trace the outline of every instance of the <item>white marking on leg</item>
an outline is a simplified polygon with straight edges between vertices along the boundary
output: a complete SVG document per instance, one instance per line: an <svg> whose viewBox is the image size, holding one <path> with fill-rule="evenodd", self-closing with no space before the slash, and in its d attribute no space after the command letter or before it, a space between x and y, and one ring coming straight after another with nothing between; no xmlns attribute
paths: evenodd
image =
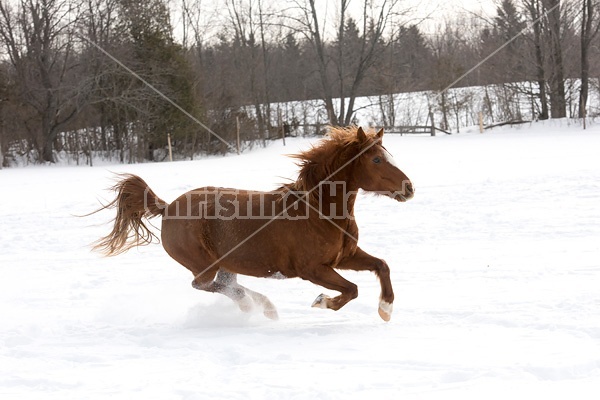
<svg viewBox="0 0 600 400"><path fill-rule="evenodd" d="M250 296L246 295L244 297L237 301L237 303L240 309L244 312L250 312L253 310L254 306L254 302Z"/></svg>
<svg viewBox="0 0 600 400"><path fill-rule="evenodd" d="M312 307L317 308L325 309L328 308L327 305L327 301L330 297L324 294L322 294L318 296L312 304Z"/></svg>
<svg viewBox="0 0 600 400"><path fill-rule="evenodd" d="M383 311L389 314L391 314L393 311L393 304L385 301L381 300L379 304L379 308Z"/></svg>
<svg viewBox="0 0 600 400"><path fill-rule="evenodd" d="M278 315L277 310L273 303L265 296L257 292L255 292L249 289L245 288L246 294L250 296L255 303L262 307L264 315L269 318L274 320L278 320Z"/></svg>

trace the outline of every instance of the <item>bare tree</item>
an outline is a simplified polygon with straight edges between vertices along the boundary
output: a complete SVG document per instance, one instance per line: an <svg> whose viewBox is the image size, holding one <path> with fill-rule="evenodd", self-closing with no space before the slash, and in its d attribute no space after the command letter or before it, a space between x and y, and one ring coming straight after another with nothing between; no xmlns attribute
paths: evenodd
<svg viewBox="0 0 600 400"><path fill-rule="evenodd" d="M383 51L382 42L383 35L388 25L392 23L392 17L396 11L399 1L384 1L378 7L371 2L364 2L362 14L362 35L359 41L360 49L357 55L356 64L351 81L348 106L346 110L340 107L340 122L346 125L351 123L354 113L355 102L362 84L368 72L378 59L378 55Z"/></svg>
<svg viewBox="0 0 600 400"><path fill-rule="evenodd" d="M581 0L582 9L581 16L580 49L581 47L581 85L579 101L579 118L585 118L587 113L586 113L589 91L589 85L590 67L589 54L591 45L598 32L600 27L600 23L595 15L595 12L597 5L593 0Z"/></svg>
<svg viewBox="0 0 600 400"><path fill-rule="evenodd" d="M328 72L329 57L326 53L326 46L320 21L315 0L308 0L307 1L296 0L297 10L301 15L298 17L291 17L298 26L298 31L302 33L312 46L315 52L315 59L320 79L323 99L329 123L336 126L338 122L333 102L333 89Z"/></svg>
<svg viewBox="0 0 600 400"><path fill-rule="evenodd" d="M347 125L351 123L355 112L355 102L367 74L377 58L378 49L385 31L398 11L399 0L365 1L356 24L352 18L352 23L361 31L357 32L356 40L349 46L346 36L348 32L348 12L351 0L339 0L338 6L336 44L338 49L332 50L332 44L325 39L326 28L321 26L324 17L318 3L314 0L301 1L295 0L300 17L294 19L299 31L306 37L313 47L322 90L322 95L330 124L336 125ZM333 63L337 65L337 77L333 78L330 73L330 65ZM333 100L334 96L340 98L340 107L336 113Z"/></svg>
<svg viewBox="0 0 600 400"><path fill-rule="evenodd" d="M429 79L429 85L436 92L432 100L436 101L430 106L437 108L442 115L441 125L444 130L450 130L449 114L452 108L452 99L448 91L451 85L456 83L456 79L462 75L466 70L465 60L467 54L465 47L467 40L463 35L464 31L460 27L455 21L446 21L444 25L438 26L437 33L430 39L429 44L433 53L432 68L431 75Z"/></svg>
<svg viewBox="0 0 600 400"><path fill-rule="evenodd" d="M247 78L252 102L255 109L259 133L264 138L268 137L268 132L270 128L270 101L268 81L269 67L269 46L266 39L267 20L268 16L264 2L260 0L245 1L241 0L228 0L229 19L234 30L235 42L240 45L240 53L235 55L239 58L238 63L242 67L241 76Z"/></svg>
<svg viewBox="0 0 600 400"><path fill-rule="evenodd" d="M528 13L532 26L533 32L532 41L534 49L535 70L535 74L538 87L538 94L541 109L538 115L539 120L544 120L549 118L549 112L547 90L547 82L545 64L543 34L543 29L542 25L544 22L542 12L541 0L524 0L523 4Z"/></svg>
<svg viewBox="0 0 600 400"><path fill-rule="evenodd" d="M53 147L58 134L77 114L81 109L86 95L72 75L75 65L73 61L75 36L74 29L78 13L78 3L65 0L20 0L15 8L5 1L0 2L0 35L19 82L19 96L22 102L35 111L38 121L37 130L42 142L37 145L41 161L54 162Z"/></svg>
<svg viewBox="0 0 600 400"><path fill-rule="evenodd" d="M547 37L549 45L552 74L550 78L550 84L551 90L550 94L551 108L551 118L561 118L566 117L565 79L561 31L562 31L561 5L559 0L542 0L548 21L547 28Z"/></svg>

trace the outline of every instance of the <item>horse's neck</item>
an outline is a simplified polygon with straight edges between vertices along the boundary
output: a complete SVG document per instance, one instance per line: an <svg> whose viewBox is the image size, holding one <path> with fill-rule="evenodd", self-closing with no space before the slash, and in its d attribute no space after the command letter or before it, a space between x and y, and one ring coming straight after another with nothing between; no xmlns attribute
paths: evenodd
<svg viewBox="0 0 600 400"><path fill-rule="evenodd" d="M354 214L354 206L358 189L351 182L345 181L338 181L334 182L324 182L321 186L321 192L319 198L320 203L320 208L325 217L337 219L344 219L353 218Z"/></svg>

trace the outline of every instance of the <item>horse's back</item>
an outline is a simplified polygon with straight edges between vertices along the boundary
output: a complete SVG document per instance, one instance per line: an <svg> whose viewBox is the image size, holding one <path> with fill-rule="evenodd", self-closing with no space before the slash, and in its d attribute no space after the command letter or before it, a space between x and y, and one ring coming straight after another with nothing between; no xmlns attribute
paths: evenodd
<svg viewBox="0 0 600 400"><path fill-rule="evenodd" d="M162 243L169 254L192 248L202 248L202 253L211 263L218 262L223 268L242 274L265 277L282 274L287 277L298 276L298 269L315 262L315 256L333 264L338 257L342 246L341 232L327 221L323 220L301 200L284 190L266 192L214 187L203 187L185 193L169 205L162 222Z"/></svg>

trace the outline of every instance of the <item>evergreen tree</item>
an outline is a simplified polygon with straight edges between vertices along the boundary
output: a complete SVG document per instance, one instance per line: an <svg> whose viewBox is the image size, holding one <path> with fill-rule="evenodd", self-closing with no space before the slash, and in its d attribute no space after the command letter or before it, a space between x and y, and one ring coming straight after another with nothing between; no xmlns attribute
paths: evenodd
<svg viewBox="0 0 600 400"><path fill-rule="evenodd" d="M118 29L123 41L122 45L132 50L132 67L143 79L163 94L192 115L199 115L200 108L192 87L193 77L192 70L183 48L173 40L169 10L166 2L162 0L119 0L120 24ZM154 150L165 146L167 142L167 135L171 134L172 138L181 143L190 135L195 135L200 128L196 123L157 93L140 82L136 82L137 89L131 105L132 113L137 119L137 135L141 137L145 147L145 159L154 160Z"/></svg>

